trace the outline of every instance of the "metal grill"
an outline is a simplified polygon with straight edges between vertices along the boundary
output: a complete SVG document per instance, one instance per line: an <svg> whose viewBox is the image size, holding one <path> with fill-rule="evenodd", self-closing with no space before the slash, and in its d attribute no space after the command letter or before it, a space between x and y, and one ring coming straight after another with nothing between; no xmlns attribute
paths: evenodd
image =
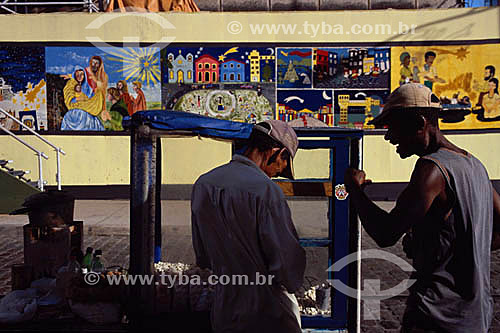
<svg viewBox="0 0 500 333"><path fill-rule="evenodd" d="M64 1L40 1L18 0L0 0L0 13L23 14L53 11L58 11L58 8L64 7L64 11L72 11L97 12L104 11L105 0L86 0Z"/></svg>

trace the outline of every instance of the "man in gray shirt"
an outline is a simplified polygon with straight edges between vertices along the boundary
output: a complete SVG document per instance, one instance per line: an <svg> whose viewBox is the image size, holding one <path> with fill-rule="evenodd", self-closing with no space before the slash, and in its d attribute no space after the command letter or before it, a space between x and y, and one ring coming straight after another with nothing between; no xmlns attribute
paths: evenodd
<svg viewBox="0 0 500 333"><path fill-rule="evenodd" d="M228 285L216 284L215 297L211 311L212 327L216 333L227 332L278 332L301 333L297 301L292 293L301 288L305 267L305 251L301 246L282 189L269 178L280 175L294 179L292 162L298 147L298 140L292 128L282 121L271 120L255 125L252 132L248 147L243 155L235 155L231 161L201 176L195 183L192 194L192 238L198 266L211 269L216 277L229 276L231 281ZM232 279L236 276L245 276L247 283L242 283L245 279Z"/></svg>
<svg viewBox="0 0 500 333"><path fill-rule="evenodd" d="M374 119L372 123L389 126L385 139L397 147L396 151L403 159L416 154L420 157L416 163L409 184L398 198L395 208L389 214L377 206L364 194L362 187L367 184L364 171L348 169L345 176L345 183L351 199L357 209L363 226L369 235L382 247L392 246L406 233L410 234L403 242L416 271L413 277L417 281L411 288L402 325L402 332L422 332L487 333L492 319L493 306L490 290L490 251L500 247L500 198L491 183L486 170L479 160L466 151L449 142L440 131L438 124L439 99L427 88L418 83L408 83L395 90L389 97L381 114Z"/></svg>

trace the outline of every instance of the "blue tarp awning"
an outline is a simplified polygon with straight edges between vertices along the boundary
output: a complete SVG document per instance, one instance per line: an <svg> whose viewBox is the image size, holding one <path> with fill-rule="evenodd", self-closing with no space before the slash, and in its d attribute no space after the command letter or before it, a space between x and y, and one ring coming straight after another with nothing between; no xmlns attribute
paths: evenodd
<svg viewBox="0 0 500 333"><path fill-rule="evenodd" d="M140 111L132 115L132 118L126 116L123 121L123 128L129 128L134 124L146 124L154 129L168 131L190 131L194 134L227 139L248 139L253 128L253 124L244 123L218 119L207 117L186 112L157 110L152 111Z"/></svg>

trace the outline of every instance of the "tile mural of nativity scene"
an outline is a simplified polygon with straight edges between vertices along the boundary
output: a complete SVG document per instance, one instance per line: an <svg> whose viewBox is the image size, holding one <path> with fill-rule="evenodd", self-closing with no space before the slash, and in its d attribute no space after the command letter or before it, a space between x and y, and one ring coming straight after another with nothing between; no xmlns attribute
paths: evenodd
<svg viewBox="0 0 500 333"><path fill-rule="evenodd" d="M46 47L46 69L48 81L48 108L52 118L52 126L63 131L123 131L122 122L123 118L143 110L159 109L161 98L161 77L159 53L156 48L117 48L109 47L105 48L83 47Z"/></svg>

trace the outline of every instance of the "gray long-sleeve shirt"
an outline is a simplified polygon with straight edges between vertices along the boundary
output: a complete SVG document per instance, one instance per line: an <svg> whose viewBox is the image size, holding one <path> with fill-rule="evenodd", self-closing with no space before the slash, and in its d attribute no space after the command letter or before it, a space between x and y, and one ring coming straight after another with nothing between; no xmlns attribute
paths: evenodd
<svg viewBox="0 0 500 333"><path fill-rule="evenodd" d="M212 269L216 276L248 275L248 285L217 285L212 310L212 326L216 332L300 332L300 328L296 315L291 309L290 301L284 292L283 288L292 293L302 285L305 266L305 251L300 245L283 192L252 160L240 155L235 155L230 163L221 166L201 176L195 183L192 194L192 234L197 263L200 267ZM267 280L264 285L257 285L255 278L257 272L262 275L275 277Z"/></svg>

